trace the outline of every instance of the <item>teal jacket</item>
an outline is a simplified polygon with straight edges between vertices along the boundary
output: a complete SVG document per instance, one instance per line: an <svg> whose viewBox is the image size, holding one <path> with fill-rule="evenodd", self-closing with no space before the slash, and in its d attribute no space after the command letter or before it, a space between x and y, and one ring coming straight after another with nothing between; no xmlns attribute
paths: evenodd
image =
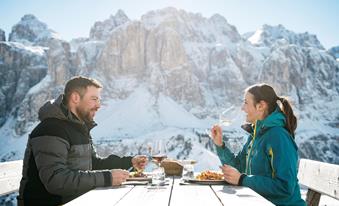
<svg viewBox="0 0 339 206"><path fill-rule="evenodd" d="M228 148L223 145L222 147L216 146L218 155L222 164L227 164L237 168L240 172L248 175L242 180L242 185L252 189L276 205L306 205L304 200L301 197L297 176L297 172L298 156L297 151L298 149L292 137L284 127L285 123L285 116L278 107L277 109L263 120L258 120L255 125L251 128L250 135L241 152L235 156Z"/></svg>

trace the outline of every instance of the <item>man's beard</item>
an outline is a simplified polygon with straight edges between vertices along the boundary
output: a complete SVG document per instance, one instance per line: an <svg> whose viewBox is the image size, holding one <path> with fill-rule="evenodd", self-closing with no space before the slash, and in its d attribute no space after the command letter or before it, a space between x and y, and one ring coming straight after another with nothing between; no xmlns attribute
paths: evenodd
<svg viewBox="0 0 339 206"><path fill-rule="evenodd" d="M77 108L76 109L77 113L79 116L79 118L85 122L92 122L93 120L93 118L90 113L93 110L89 110L87 111L79 107Z"/></svg>

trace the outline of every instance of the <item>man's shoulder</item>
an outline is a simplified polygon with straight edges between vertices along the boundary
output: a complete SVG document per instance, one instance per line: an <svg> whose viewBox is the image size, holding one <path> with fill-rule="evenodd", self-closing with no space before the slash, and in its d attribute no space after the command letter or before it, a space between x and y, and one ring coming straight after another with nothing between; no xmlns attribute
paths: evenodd
<svg viewBox="0 0 339 206"><path fill-rule="evenodd" d="M41 136L55 136L60 137L64 139L67 139L67 129L69 125L68 125L67 121L58 119L56 118L49 118L40 122L33 130L30 135L30 138L33 138Z"/></svg>

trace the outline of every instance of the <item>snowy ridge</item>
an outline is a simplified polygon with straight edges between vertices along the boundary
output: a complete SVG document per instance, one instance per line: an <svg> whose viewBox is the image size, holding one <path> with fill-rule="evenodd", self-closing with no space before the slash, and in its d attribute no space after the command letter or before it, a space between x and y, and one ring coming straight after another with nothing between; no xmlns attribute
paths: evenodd
<svg viewBox="0 0 339 206"><path fill-rule="evenodd" d="M295 44L299 46L306 47L314 47L320 49L324 49L324 48L320 43L316 36L308 33L307 32L299 34L297 34L293 32L286 29L283 25L273 26L267 25L263 25L260 29L256 30L252 36L248 37L248 41L250 41L253 45L260 46L272 46L276 41L281 40L283 39L287 41L291 44Z"/></svg>
<svg viewBox="0 0 339 206"><path fill-rule="evenodd" d="M26 45L46 45L46 42L50 39L54 38L55 39L61 39L60 35L48 28L46 24L38 20L34 15L28 14L26 15L25 15L21 18L20 22L13 26L12 31L9 36L9 41L18 42L20 42Z"/></svg>
<svg viewBox="0 0 339 206"><path fill-rule="evenodd" d="M130 21L130 20L127 16L122 10L118 10L116 14L114 16L112 15L111 14L110 18L105 20L101 22L102 21L95 22L95 23L91 29L90 32L89 38L93 40L107 40L109 37L111 32L116 28Z"/></svg>

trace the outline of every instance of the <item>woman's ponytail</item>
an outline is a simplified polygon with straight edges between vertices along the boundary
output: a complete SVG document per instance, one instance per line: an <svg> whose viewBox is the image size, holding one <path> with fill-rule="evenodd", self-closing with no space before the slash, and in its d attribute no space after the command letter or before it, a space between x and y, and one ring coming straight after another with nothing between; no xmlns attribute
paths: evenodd
<svg viewBox="0 0 339 206"><path fill-rule="evenodd" d="M294 139L295 135L295 131L297 127L297 119L293 112L291 105L287 99L283 97L278 97L278 99L282 104L282 112L285 114L286 118L286 128L292 136Z"/></svg>

